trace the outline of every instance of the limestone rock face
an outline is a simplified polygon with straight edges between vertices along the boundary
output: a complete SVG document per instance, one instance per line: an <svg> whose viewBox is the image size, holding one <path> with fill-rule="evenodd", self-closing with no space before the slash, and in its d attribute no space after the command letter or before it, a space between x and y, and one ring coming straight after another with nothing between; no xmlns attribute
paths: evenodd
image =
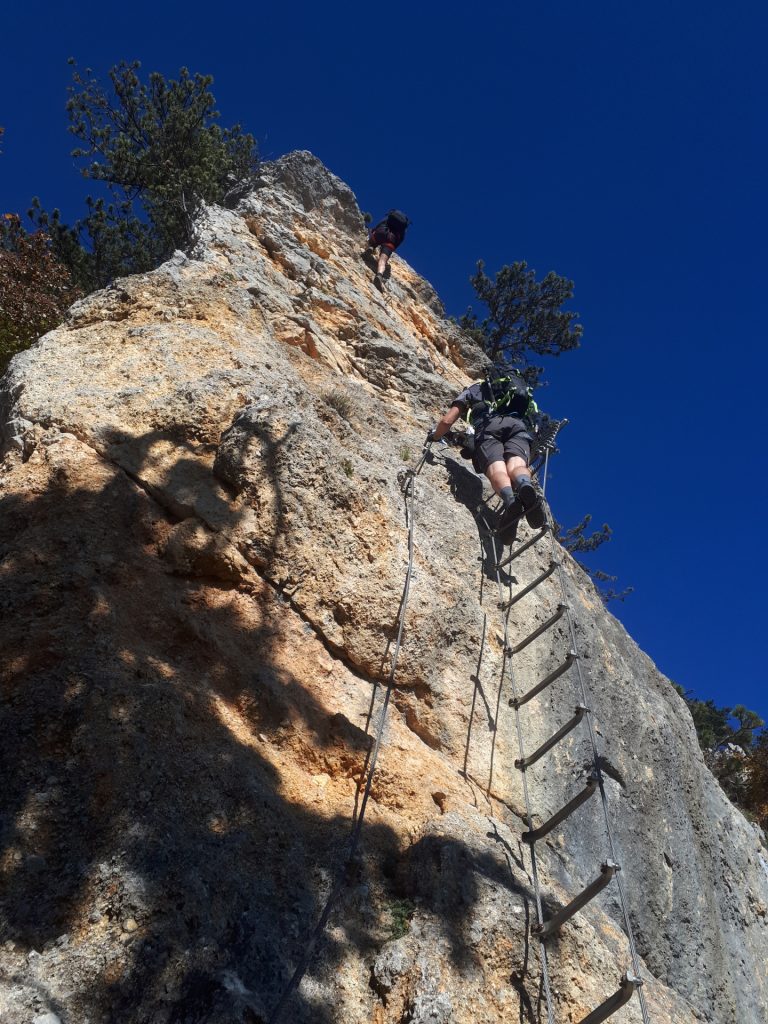
<svg viewBox="0 0 768 1024"><path fill-rule="evenodd" d="M74 305L65 324L14 360L0 387L0 574L3 746L0 1020L21 1024L48 1014L69 1024L225 1024L269 1021L340 873L390 666L409 552L402 474L417 463L426 431L455 394L483 370L483 359L447 319L435 291L396 255L384 296L373 288L361 215L351 190L306 152L263 166L257 188L233 211L207 209L195 260L179 253L151 274L124 279ZM527 828L510 678L500 679L503 636L492 554L477 525L484 481L447 451L426 464L415 482L415 565L396 682L358 850L283 1019L301 1024L545 1021L532 864L522 834ZM762 1024L768 1017L768 856L755 829L730 805L703 763L685 704L602 604L577 566L559 551L603 771L606 803L642 965L645 997L653 1024ZM614 884L547 944L555 1021L576 1023L613 991L630 961ZM549 915L593 879L609 854L600 801L595 797L537 846L542 901ZM582 726L526 773L536 825L581 789L592 755ZM570 717L579 698L574 668L519 712L525 749L532 751ZM513 659L516 686L523 691L558 665L573 640L563 619ZM557 573L512 608L509 638L516 643L544 622L563 598ZM545 569L551 553L542 543L513 562L513 593ZM614 1019L639 1024L636 996Z"/></svg>

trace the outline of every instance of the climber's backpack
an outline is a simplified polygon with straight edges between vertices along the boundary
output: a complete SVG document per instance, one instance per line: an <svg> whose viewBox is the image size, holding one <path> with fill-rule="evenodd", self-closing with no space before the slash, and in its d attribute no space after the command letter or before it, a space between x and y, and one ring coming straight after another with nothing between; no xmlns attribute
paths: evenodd
<svg viewBox="0 0 768 1024"><path fill-rule="evenodd" d="M531 396L531 390L524 379L519 374L511 373L505 376L486 380L482 385L482 392L485 397L468 408L468 422L476 422L487 419L493 416L507 415L523 418L530 412L531 407L536 408Z"/></svg>
<svg viewBox="0 0 768 1024"><path fill-rule="evenodd" d="M405 214L398 210L390 210L387 215L386 222L387 228L402 238L405 234L406 230L410 223L409 219Z"/></svg>

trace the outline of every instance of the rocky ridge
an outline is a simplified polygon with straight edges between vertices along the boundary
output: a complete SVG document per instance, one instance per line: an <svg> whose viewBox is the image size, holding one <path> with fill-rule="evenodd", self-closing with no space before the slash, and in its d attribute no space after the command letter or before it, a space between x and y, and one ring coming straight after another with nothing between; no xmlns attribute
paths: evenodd
<svg viewBox="0 0 768 1024"><path fill-rule="evenodd" d="M262 168L260 184L235 210L207 209L197 259L178 254L153 273L124 279L74 305L65 324L14 360L1 385L0 568L3 633L3 760L0 1018L18 1024L52 1013L65 1023L266 1021L302 951L340 864L391 648L408 556L401 481L437 411L483 367L449 320L432 288L397 256L384 297L372 287L360 214L351 190L308 153L295 153ZM467 464L446 454L417 478L416 564L398 681L357 862L286 1018L298 1022L490 1022L544 1020L530 860L522 840L524 804L508 690L499 693L501 626L487 554L474 515L484 489ZM566 578L603 758L608 796L653 1023L761 1024L768 1016L768 864L758 834L729 803L702 762L687 708L603 605L577 566L566 556ZM629 961L614 889L609 889L549 944L556 1021L578 1022L612 990ZM597 806L588 805L539 846L544 903L554 909L591 880L606 851ZM578 731L528 773L537 822L551 814L580 786L590 754ZM574 712L568 678L523 713L527 750L536 747ZM523 688L556 666L568 639L561 623L517 659ZM523 637L548 617L559 596L553 579L514 607L511 626ZM514 565L521 585L542 571L548 555L534 547ZM635 998L613 1019L640 1022Z"/></svg>

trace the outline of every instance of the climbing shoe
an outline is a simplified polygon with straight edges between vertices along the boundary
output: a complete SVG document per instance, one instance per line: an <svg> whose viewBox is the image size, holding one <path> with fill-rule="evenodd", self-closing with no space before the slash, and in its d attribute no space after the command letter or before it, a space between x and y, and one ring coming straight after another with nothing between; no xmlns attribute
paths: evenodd
<svg viewBox="0 0 768 1024"><path fill-rule="evenodd" d="M384 284L383 279L381 275L377 273L374 278L374 286L382 293L384 289Z"/></svg>
<svg viewBox="0 0 768 1024"><path fill-rule="evenodd" d="M529 525L534 529L540 529L544 524L546 519L543 505L532 483L524 483L518 489L516 498L522 505L525 511L525 517Z"/></svg>

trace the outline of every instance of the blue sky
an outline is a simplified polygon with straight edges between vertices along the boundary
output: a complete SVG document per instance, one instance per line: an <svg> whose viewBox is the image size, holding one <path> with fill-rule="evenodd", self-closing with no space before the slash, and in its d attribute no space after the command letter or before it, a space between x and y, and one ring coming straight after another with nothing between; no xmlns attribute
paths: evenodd
<svg viewBox="0 0 768 1024"><path fill-rule="evenodd" d="M402 255L435 284L451 313L460 314L473 299L468 277L481 257L490 271L521 258L542 275L552 269L573 279L585 333L582 349L551 363L540 405L570 420L551 478L550 496L558 520L571 525L587 511L613 527L614 538L594 560L636 591L614 611L666 674L704 699L747 704L768 718L762 639L766 556L761 534L766 504L765 427L768 363L762 293L768 227L765 201L768 8L763 4L654 0L641 6L611 2L445 6L437 3L238 5L135 3L115 6L86 2L77 9L43 1L36 5L13 5L0 16L4 44L0 121L7 130L0 165L0 206L23 211L33 194L75 218L86 190L71 159L64 107L69 55L101 73L118 60L140 58L145 69L175 75L181 65L212 74L224 124L239 121L257 136L266 159L296 148L311 149L354 188L362 207L377 216L394 204L414 220Z"/></svg>

